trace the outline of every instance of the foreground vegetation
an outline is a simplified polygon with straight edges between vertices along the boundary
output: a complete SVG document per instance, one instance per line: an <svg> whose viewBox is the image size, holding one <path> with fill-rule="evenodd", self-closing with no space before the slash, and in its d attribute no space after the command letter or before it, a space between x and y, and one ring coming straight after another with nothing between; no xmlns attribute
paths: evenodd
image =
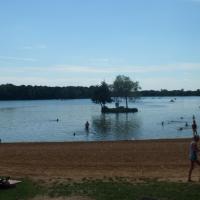
<svg viewBox="0 0 200 200"><path fill-rule="evenodd" d="M93 199L98 200L153 200L151 199L160 200L200 200L200 183L184 183L162 182L157 181L153 180L142 180L140 183L130 182L122 178L116 178L115 180L111 179L98 180L84 179L80 182L76 182L68 180L67 182L55 181L47 184L41 183L35 183L29 180L23 180L23 183L18 184L16 188L4 190L0 190L0 200L27 200L37 196L48 196L51 198L55 197L80 196L87 196Z"/></svg>
<svg viewBox="0 0 200 200"><path fill-rule="evenodd" d="M30 199L36 196L44 193L44 191L39 184L33 182L33 181L25 179L23 179L21 183L17 184L18 185L14 188L4 189L0 189L0 200L25 200Z"/></svg>

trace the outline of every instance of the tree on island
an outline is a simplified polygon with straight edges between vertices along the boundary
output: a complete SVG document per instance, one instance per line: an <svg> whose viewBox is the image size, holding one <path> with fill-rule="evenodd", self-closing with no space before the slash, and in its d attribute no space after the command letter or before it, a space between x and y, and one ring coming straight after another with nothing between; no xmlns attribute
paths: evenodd
<svg viewBox="0 0 200 200"><path fill-rule="evenodd" d="M133 96L134 92L136 92L140 89L142 88L139 86L139 82L135 81L137 82L132 81L129 77L122 75L118 75L115 80L113 84L113 93L114 97L120 98L118 97L125 98L126 104L126 108L128 108L128 98L134 97Z"/></svg>
<svg viewBox="0 0 200 200"><path fill-rule="evenodd" d="M111 96L111 92L108 85L105 81L103 81L100 86L96 86L93 91L92 98L91 98L93 102L101 105L101 108L105 107L105 104L108 103L112 102Z"/></svg>

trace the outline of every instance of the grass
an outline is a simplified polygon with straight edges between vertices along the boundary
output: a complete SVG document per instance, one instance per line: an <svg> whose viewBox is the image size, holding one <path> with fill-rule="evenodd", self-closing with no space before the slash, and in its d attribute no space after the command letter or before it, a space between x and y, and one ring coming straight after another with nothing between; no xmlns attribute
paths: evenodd
<svg viewBox="0 0 200 200"><path fill-rule="evenodd" d="M28 179L23 179L21 183L17 184L18 185L14 188L6 189L0 189L0 200L25 200L30 199L35 196L44 192L41 186L40 186L32 181Z"/></svg>
<svg viewBox="0 0 200 200"><path fill-rule="evenodd" d="M122 180L115 181L107 180L109 181L101 180L94 180L96 181L89 180L85 180L80 183L66 183L56 184L50 188L49 196L66 196L75 194L89 196L97 200L138 200L147 198L163 200L168 200L166 199L173 200L200 200L200 186L199 184L163 182L153 181L148 181L141 183L132 183Z"/></svg>
<svg viewBox="0 0 200 200"><path fill-rule="evenodd" d="M153 180L147 180L143 182L139 183L132 183L127 181L123 179L119 179L115 180L110 179L98 180L84 179L80 182L67 181L65 182L55 182L48 185L42 187L29 180L25 180L21 183L15 188L6 190L0 190L0 200L27 200L32 198L38 195L44 195L52 197L61 197L75 195L84 196L88 196L96 200L140 200L144 199L169 200L200 200L200 183L181 183L165 182L161 182Z"/></svg>

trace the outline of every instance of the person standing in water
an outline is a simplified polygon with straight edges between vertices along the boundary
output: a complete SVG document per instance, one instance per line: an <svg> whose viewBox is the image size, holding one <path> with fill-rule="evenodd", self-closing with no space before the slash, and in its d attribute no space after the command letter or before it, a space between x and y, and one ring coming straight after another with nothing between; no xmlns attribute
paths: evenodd
<svg viewBox="0 0 200 200"><path fill-rule="evenodd" d="M193 132L193 136L196 135L197 135L197 125L194 117L193 119L192 128Z"/></svg>
<svg viewBox="0 0 200 200"><path fill-rule="evenodd" d="M89 128L89 122L87 120L85 124L85 128L88 132Z"/></svg>
<svg viewBox="0 0 200 200"><path fill-rule="evenodd" d="M200 166L200 163L198 159L198 155L197 155L199 151L197 144L199 140L199 135L195 135L193 138L193 140L190 144L189 151L190 167L188 177L188 181L191 182L191 178L192 172L194 168L195 163L196 164Z"/></svg>

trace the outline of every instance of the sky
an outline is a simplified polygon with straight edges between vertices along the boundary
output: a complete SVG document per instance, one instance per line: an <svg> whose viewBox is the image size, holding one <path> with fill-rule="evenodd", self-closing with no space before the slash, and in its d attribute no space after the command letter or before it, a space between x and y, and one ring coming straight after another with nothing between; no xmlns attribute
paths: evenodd
<svg viewBox="0 0 200 200"><path fill-rule="evenodd" d="M18 85L76 86L87 86L100 84L101 80L111 84L117 75L123 75L128 76L134 81L138 81L143 90L147 90L152 89L156 90L165 89L171 90L176 89L195 90L200 88L200 0L0 0L0 84L12 83Z"/></svg>

